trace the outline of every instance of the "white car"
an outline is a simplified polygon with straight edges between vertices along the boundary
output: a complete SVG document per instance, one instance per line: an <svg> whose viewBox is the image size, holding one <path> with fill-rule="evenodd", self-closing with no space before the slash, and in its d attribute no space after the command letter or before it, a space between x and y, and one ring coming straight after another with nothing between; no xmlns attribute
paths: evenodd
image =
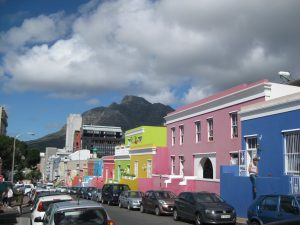
<svg viewBox="0 0 300 225"><path fill-rule="evenodd" d="M24 194L29 196L30 195L32 190L33 190L34 186L33 184L26 184L24 185L25 187Z"/></svg>
<svg viewBox="0 0 300 225"><path fill-rule="evenodd" d="M39 217L43 218L46 210L48 209L49 205L51 205L53 203L65 201L69 201L73 200L71 196L69 195L61 195L55 194L57 195L52 195L40 197L33 207L32 206L31 220L31 224L34 225L42 225L43 223L38 222L34 222L35 218Z"/></svg>

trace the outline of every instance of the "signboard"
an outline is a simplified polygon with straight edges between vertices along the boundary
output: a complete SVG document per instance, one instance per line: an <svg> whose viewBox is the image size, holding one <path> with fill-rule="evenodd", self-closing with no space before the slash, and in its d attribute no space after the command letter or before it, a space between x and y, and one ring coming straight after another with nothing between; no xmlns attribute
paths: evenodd
<svg viewBox="0 0 300 225"><path fill-rule="evenodd" d="M240 150L239 153L239 175L242 176L247 176L247 151L245 150Z"/></svg>

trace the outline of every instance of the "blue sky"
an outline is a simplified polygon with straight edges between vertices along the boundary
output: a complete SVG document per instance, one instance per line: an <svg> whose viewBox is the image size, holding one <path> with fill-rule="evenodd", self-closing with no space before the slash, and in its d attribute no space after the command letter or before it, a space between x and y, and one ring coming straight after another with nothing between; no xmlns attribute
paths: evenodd
<svg viewBox="0 0 300 225"><path fill-rule="evenodd" d="M124 95L137 95L145 98L152 103L159 102L170 105L175 108L239 84L268 78L271 82L280 82L277 73L281 70L289 70L295 79L299 78L300 31L298 25L300 21L300 1L294 0L251 1L223 0L113 0L102 1L93 0L0 0L0 105L4 105L8 113L8 135L12 136L29 131L37 133L35 138L22 135L21 139L25 140L38 138L58 130L66 123L67 116L71 113L81 113L96 106L106 106L114 102L119 103Z"/></svg>

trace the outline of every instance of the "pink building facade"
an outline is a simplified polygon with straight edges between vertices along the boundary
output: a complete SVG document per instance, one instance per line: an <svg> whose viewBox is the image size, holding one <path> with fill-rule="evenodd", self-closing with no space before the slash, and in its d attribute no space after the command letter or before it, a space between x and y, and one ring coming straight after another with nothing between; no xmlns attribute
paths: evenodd
<svg viewBox="0 0 300 225"><path fill-rule="evenodd" d="M154 169L152 184L152 189L163 189L170 190L178 194L183 191L207 191L220 193L220 166L225 165L238 164L239 149L241 151L241 125L239 115L241 107L255 103L270 100L288 94L299 92L299 88L287 85L271 83L266 80L262 80L251 84L243 84L180 108L165 117L167 129L167 143L169 155L162 157L158 155Z"/></svg>

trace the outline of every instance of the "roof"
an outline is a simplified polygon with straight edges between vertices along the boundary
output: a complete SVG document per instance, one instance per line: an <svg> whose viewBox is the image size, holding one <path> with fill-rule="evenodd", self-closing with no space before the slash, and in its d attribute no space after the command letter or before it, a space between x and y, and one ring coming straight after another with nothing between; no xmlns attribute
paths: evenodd
<svg viewBox="0 0 300 225"><path fill-rule="evenodd" d="M43 196L39 198L39 201L50 201L55 199L68 200L73 200L73 198L69 195L61 195L55 194L57 195L51 195Z"/></svg>
<svg viewBox="0 0 300 225"><path fill-rule="evenodd" d="M59 211L62 210L66 210L76 208L78 209L83 208L103 208L103 206L99 203L92 201L82 200L78 200L80 201L75 201L61 202L53 204L57 207L58 212Z"/></svg>

